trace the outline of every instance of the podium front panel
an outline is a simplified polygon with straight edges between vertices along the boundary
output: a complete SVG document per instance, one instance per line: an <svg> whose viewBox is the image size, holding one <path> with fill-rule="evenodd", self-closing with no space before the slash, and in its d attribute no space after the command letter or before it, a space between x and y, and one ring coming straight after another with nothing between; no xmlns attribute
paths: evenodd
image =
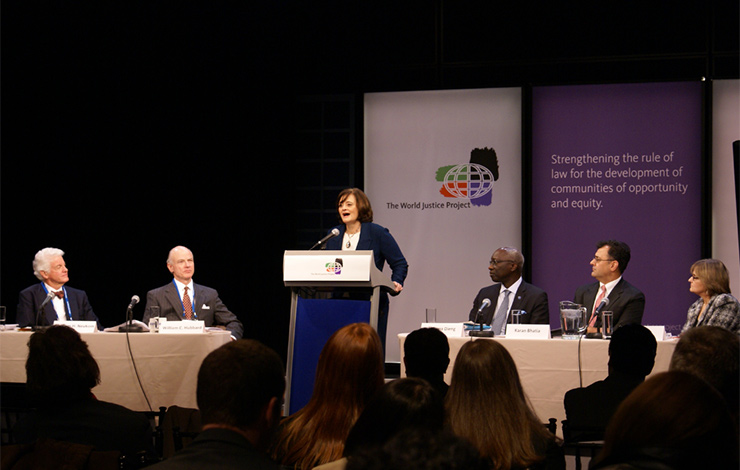
<svg viewBox="0 0 740 470"><path fill-rule="evenodd" d="M290 392L289 409L287 413L291 414L301 409L309 400L312 394L317 365L320 353L330 336L339 329L350 324L360 322L369 323L371 301L335 299L307 299L299 296L296 308L295 334L291 375L289 379Z"/></svg>

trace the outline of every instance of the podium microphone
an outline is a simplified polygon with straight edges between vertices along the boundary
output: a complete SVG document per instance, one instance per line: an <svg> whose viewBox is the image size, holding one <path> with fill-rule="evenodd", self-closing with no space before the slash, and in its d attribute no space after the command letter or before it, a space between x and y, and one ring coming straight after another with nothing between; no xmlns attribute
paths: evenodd
<svg viewBox="0 0 740 470"><path fill-rule="evenodd" d="M327 241L339 235L340 231L336 228L333 228L331 232L324 237L311 247L309 250L310 251L317 247L322 245Z"/></svg>
<svg viewBox="0 0 740 470"><path fill-rule="evenodd" d="M51 300L56 294L55 292L49 292L37 311L36 320L35 324L33 328L34 330L39 329L39 322L42 312L44 308Z"/></svg>
<svg viewBox="0 0 740 470"><path fill-rule="evenodd" d="M492 304L489 298L484 298L476 314L475 319L475 323L479 323L480 330L474 330L470 331L470 337L493 337L494 333L492 330L484 331L482 322L479 322L480 316L483 310L487 308Z"/></svg>

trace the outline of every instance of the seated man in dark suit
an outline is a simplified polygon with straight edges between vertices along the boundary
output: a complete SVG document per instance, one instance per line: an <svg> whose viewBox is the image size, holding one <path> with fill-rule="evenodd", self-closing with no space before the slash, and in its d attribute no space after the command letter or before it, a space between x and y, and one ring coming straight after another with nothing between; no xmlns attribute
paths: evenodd
<svg viewBox="0 0 740 470"><path fill-rule="evenodd" d="M495 284L481 289L475 298L474 303L469 315L469 320L477 323L496 324L494 335L503 334L509 313L513 309L525 310L526 314L522 316L521 323L532 324L549 324L549 308L547 292L524 281L521 275L525 257L515 248L509 247L501 247L494 252L491 258L489 266L489 274ZM490 299L490 305L482 310L478 319L478 312L484 299Z"/></svg>
<svg viewBox="0 0 740 470"><path fill-rule="evenodd" d="M607 240L598 243L596 252L590 263L592 267L591 277L595 278L598 282L581 286L575 291L574 302L587 308L589 319L588 333L595 333L601 325L601 319L594 314L604 298L608 298L608 304L603 310L612 311L615 330L623 325L634 323L641 324L645 303L645 296L641 291L627 282L622 276L631 258L631 252L628 244L614 240Z"/></svg>
<svg viewBox="0 0 740 470"><path fill-rule="evenodd" d="M443 380L450 361L449 356L449 343L446 335L436 328L421 328L408 334L404 342L404 362L407 377L417 377L427 380L439 393L441 398L445 398L449 385Z"/></svg>
<svg viewBox="0 0 740 470"><path fill-rule="evenodd" d="M204 360L199 370L197 389L197 402L203 425L202 430L190 444L165 461L150 467L154 470L179 469L232 469L278 470L279 466L268 458L266 450L281 418L281 408L285 385L284 371L280 357L273 350L254 340L240 340L228 343L211 352Z"/></svg>
<svg viewBox="0 0 740 470"><path fill-rule="evenodd" d="M69 280L69 273L63 257L64 252L56 248L47 247L37 252L33 261L34 274L41 282L33 285L20 292L16 320L20 327L35 326L50 326L56 321L97 321L97 329L103 329L89 302L85 292L65 285ZM43 309L39 315L39 310L43 304Z"/></svg>
<svg viewBox="0 0 740 470"><path fill-rule="evenodd" d="M159 317L166 317L168 321L193 320L203 320L206 327L215 326L221 326L230 331L233 339L240 339L243 334L243 325L221 300L216 290L193 282L192 278L194 273L194 260L192 252L188 248L181 246L177 246L170 251L167 261L167 268L173 275L173 280L166 285L148 292L143 322L148 324L149 319L152 315L152 307L160 307Z"/></svg>
<svg viewBox="0 0 740 470"><path fill-rule="evenodd" d="M100 370L87 345L76 331L66 326L56 325L35 332L30 338L26 371L27 375L26 388L32 404L36 407L36 411L17 423L14 429L14 435L18 443L30 443L42 438L92 446L98 451L118 451L132 457L142 451L154 454L152 431L148 418L142 414L113 403L97 400L91 391L100 381Z"/></svg>
<svg viewBox="0 0 740 470"><path fill-rule="evenodd" d="M639 385L643 382L654 366L657 344L655 337L647 328L638 324L630 324L622 327L614 332L609 345L608 375L606 379L595 382L587 387L576 388L565 393L564 402L568 426L572 431L571 440L601 440L607 424L621 402Z"/></svg>

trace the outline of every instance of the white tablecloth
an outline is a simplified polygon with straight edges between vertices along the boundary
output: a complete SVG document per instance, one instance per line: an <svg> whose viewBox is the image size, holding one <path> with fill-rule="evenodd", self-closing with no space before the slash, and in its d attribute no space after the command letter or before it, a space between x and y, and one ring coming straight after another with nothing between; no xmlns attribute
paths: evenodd
<svg viewBox="0 0 740 470"><path fill-rule="evenodd" d="M139 378L153 410L161 406L177 405L182 407L197 408L196 401L197 374L202 361L209 352L230 341L230 332L211 331L201 334L172 334L132 333L128 335ZM88 345L101 370L101 384L92 390L98 399L119 404L133 410L146 411L149 407L139 384L129 352L126 333L82 333L82 338ZM0 382L26 382L25 366L28 352L27 345L31 332L15 331L2 331L0 335Z"/></svg>
<svg viewBox="0 0 740 470"><path fill-rule="evenodd" d="M512 356L516 364L524 390L538 415L544 424L550 418L556 418L558 422L558 434L562 436L560 422L566 418L563 403L564 394L569 390L581 386L586 386L596 381L605 379L608 374L608 340L595 339L565 340L558 338L546 340L495 338L482 338L474 340L500 341ZM666 341L659 341L653 373L667 371L677 339ZM449 385L456 357L463 344L474 339L470 337L448 338L450 346L450 364L444 379ZM403 348L407 333L398 334L401 354L401 376L405 378L405 368L403 362Z"/></svg>

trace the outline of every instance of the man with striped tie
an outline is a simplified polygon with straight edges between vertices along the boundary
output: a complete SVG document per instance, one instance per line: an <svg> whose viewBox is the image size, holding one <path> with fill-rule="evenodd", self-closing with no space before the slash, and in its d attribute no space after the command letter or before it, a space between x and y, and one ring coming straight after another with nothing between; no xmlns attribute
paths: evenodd
<svg viewBox="0 0 740 470"><path fill-rule="evenodd" d="M183 246L176 246L170 251L167 261L167 267L173 276L173 280L166 285L148 292L143 320L146 324L153 315L152 307L160 307L159 317L166 317L168 321L193 320L203 320L206 327L221 326L230 331L233 339L240 339L243 334L243 325L221 300L216 290L193 282L194 266L194 259L192 251Z"/></svg>
<svg viewBox="0 0 740 470"><path fill-rule="evenodd" d="M574 302L586 307L588 311L588 333L596 332L601 324L601 319L593 312L604 310L613 312L614 330L625 324L635 323L641 324L645 303L645 296L640 290L627 282L622 276L631 258L631 252L629 247L626 243L615 240L606 240L598 243L596 252L590 263L592 270L590 275L599 282L583 285L575 291ZM608 307L598 308L607 299Z"/></svg>

